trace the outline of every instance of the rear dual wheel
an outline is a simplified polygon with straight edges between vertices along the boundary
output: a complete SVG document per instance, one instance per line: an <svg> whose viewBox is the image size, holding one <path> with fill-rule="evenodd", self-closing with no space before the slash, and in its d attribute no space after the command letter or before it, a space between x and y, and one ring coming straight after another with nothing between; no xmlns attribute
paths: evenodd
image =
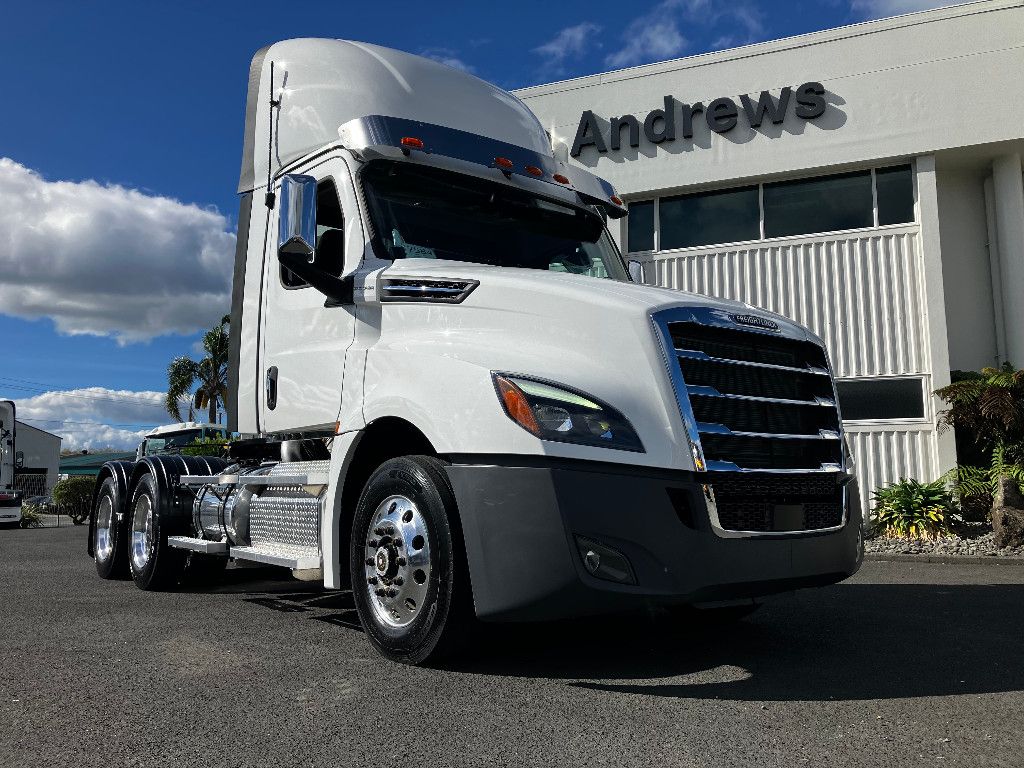
<svg viewBox="0 0 1024 768"><path fill-rule="evenodd" d="M433 457L411 456L388 460L372 474L361 495L353 520L350 555L350 574L356 608L369 640L382 655L401 663L418 664L442 659L456 652L465 642L473 619L468 577L457 532L458 520L456 503L442 463Z"/></svg>
<svg viewBox="0 0 1024 768"><path fill-rule="evenodd" d="M162 519L158 505L159 499L156 480L150 473L141 477L134 490L130 507L130 523L128 527L129 566L132 577L138 587L147 591L168 589L178 584L185 566L186 554L183 550L171 548L167 541L166 521Z"/></svg>

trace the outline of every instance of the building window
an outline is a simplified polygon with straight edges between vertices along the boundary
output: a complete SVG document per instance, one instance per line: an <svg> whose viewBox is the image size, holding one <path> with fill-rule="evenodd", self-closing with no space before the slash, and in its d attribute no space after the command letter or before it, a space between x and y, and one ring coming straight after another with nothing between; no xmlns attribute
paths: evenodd
<svg viewBox="0 0 1024 768"><path fill-rule="evenodd" d="M910 164L890 167L682 195L630 203L627 224L627 249L631 252L674 249L832 232L915 222L914 182Z"/></svg>
<svg viewBox="0 0 1024 768"><path fill-rule="evenodd" d="M655 250L654 236L655 214L655 201L643 201L628 203L627 232L627 247L630 252L638 252Z"/></svg>
<svg viewBox="0 0 1024 768"><path fill-rule="evenodd" d="M759 192L757 186L753 186L705 193L663 198L659 201L660 215L660 249L686 248L712 242L735 242L759 239L760 233Z"/></svg>
<svg viewBox="0 0 1024 768"><path fill-rule="evenodd" d="M764 185L764 209L765 237L770 238L870 227L874 223L871 170L811 179L770 183Z"/></svg>
<svg viewBox="0 0 1024 768"><path fill-rule="evenodd" d="M919 378L904 378L900 379L874 379L836 380L836 387L843 420L848 421L877 420L884 421L924 418L924 397L923 380Z"/></svg>
<svg viewBox="0 0 1024 768"><path fill-rule="evenodd" d="M897 224L913 222L915 217L914 210L913 178L911 167L907 165L875 170L876 177L878 220L879 225Z"/></svg>

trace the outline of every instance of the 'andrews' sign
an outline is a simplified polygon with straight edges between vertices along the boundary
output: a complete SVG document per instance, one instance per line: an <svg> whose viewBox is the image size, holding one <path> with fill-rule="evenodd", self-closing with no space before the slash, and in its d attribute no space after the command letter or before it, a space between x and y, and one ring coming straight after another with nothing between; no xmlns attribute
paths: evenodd
<svg viewBox="0 0 1024 768"><path fill-rule="evenodd" d="M702 113L709 129L717 133L725 133L736 127L741 113L734 99L727 97L717 98L705 106L701 101L691 105L679 102L671 96L664 96L664 108L652 110L642 122L642 131L647 140L655 144L674 140L678 137L690 140L693 136L694 119ZM740 95L742 113L752 128L758 128L766 119L775 125L784 122L791 101L796 101L795 116L808 121L821 116L826 110L825 89L820 82L807 82L795 89L783 87L777 99L768 91L762 91L756 101L747 95ZM641 124L633 114L610 118L608 142L602 135L598 118L588 109L582 114L571 151L572 157L578 157L585 147L594 146L599 153L620 150L623 130L627 129L627 142L630 147L639 147Z"/></svg>

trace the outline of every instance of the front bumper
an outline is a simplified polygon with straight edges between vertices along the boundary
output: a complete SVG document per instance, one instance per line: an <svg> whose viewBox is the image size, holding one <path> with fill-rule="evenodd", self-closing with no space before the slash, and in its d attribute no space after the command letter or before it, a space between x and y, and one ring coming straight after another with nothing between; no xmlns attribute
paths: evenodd
<svg viewBox="0 0 1024 768"><path fill-rule="evenodd" d="M542 458L536 466L522 466L530 461L512 459L498 463L454 463L447 468L459 507L476 613L481 619L503 621L555 619L632 608L651 602L674 603L715 601L748 598L840 581L858 571L863 553L861 518L854 480L846 487L844 525L830 532L803 532L779 535L726 538L713 531L698 474L583 462L556 464ZM629 559L636 584L622 584L594 577L584 566L575 537L581 536L619 551Z"/></svg>

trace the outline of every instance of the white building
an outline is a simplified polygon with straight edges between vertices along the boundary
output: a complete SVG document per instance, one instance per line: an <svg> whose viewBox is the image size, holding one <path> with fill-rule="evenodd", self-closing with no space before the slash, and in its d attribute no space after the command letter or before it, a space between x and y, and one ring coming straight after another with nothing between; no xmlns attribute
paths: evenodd
<svg viewBox="0 0 1024 768"><path fill-rule="evenodd" d="M20 421L16 421L16 455L22 458L22 465L15 470L15 487L24 491L25 496L46 495L51 493L58 478L60 455L61 437Z"/></svg>
<svg viewBox="0 0 1024 768"><path fill-rule="evenodd" d="M974 370L1009 360L1024 367L1024 83L1024 1L983 1L524 89L518 93L571 158L613 182L630 205L631 216L613 230L630 259L643 261L648 282L740 300L776 311L811 327L827 341L839 382L840 397L866 500L875 487L903 476L932 481L956 462L953 435L936 431L938 400L929 393L950 382L951 370Z"/></svg>

